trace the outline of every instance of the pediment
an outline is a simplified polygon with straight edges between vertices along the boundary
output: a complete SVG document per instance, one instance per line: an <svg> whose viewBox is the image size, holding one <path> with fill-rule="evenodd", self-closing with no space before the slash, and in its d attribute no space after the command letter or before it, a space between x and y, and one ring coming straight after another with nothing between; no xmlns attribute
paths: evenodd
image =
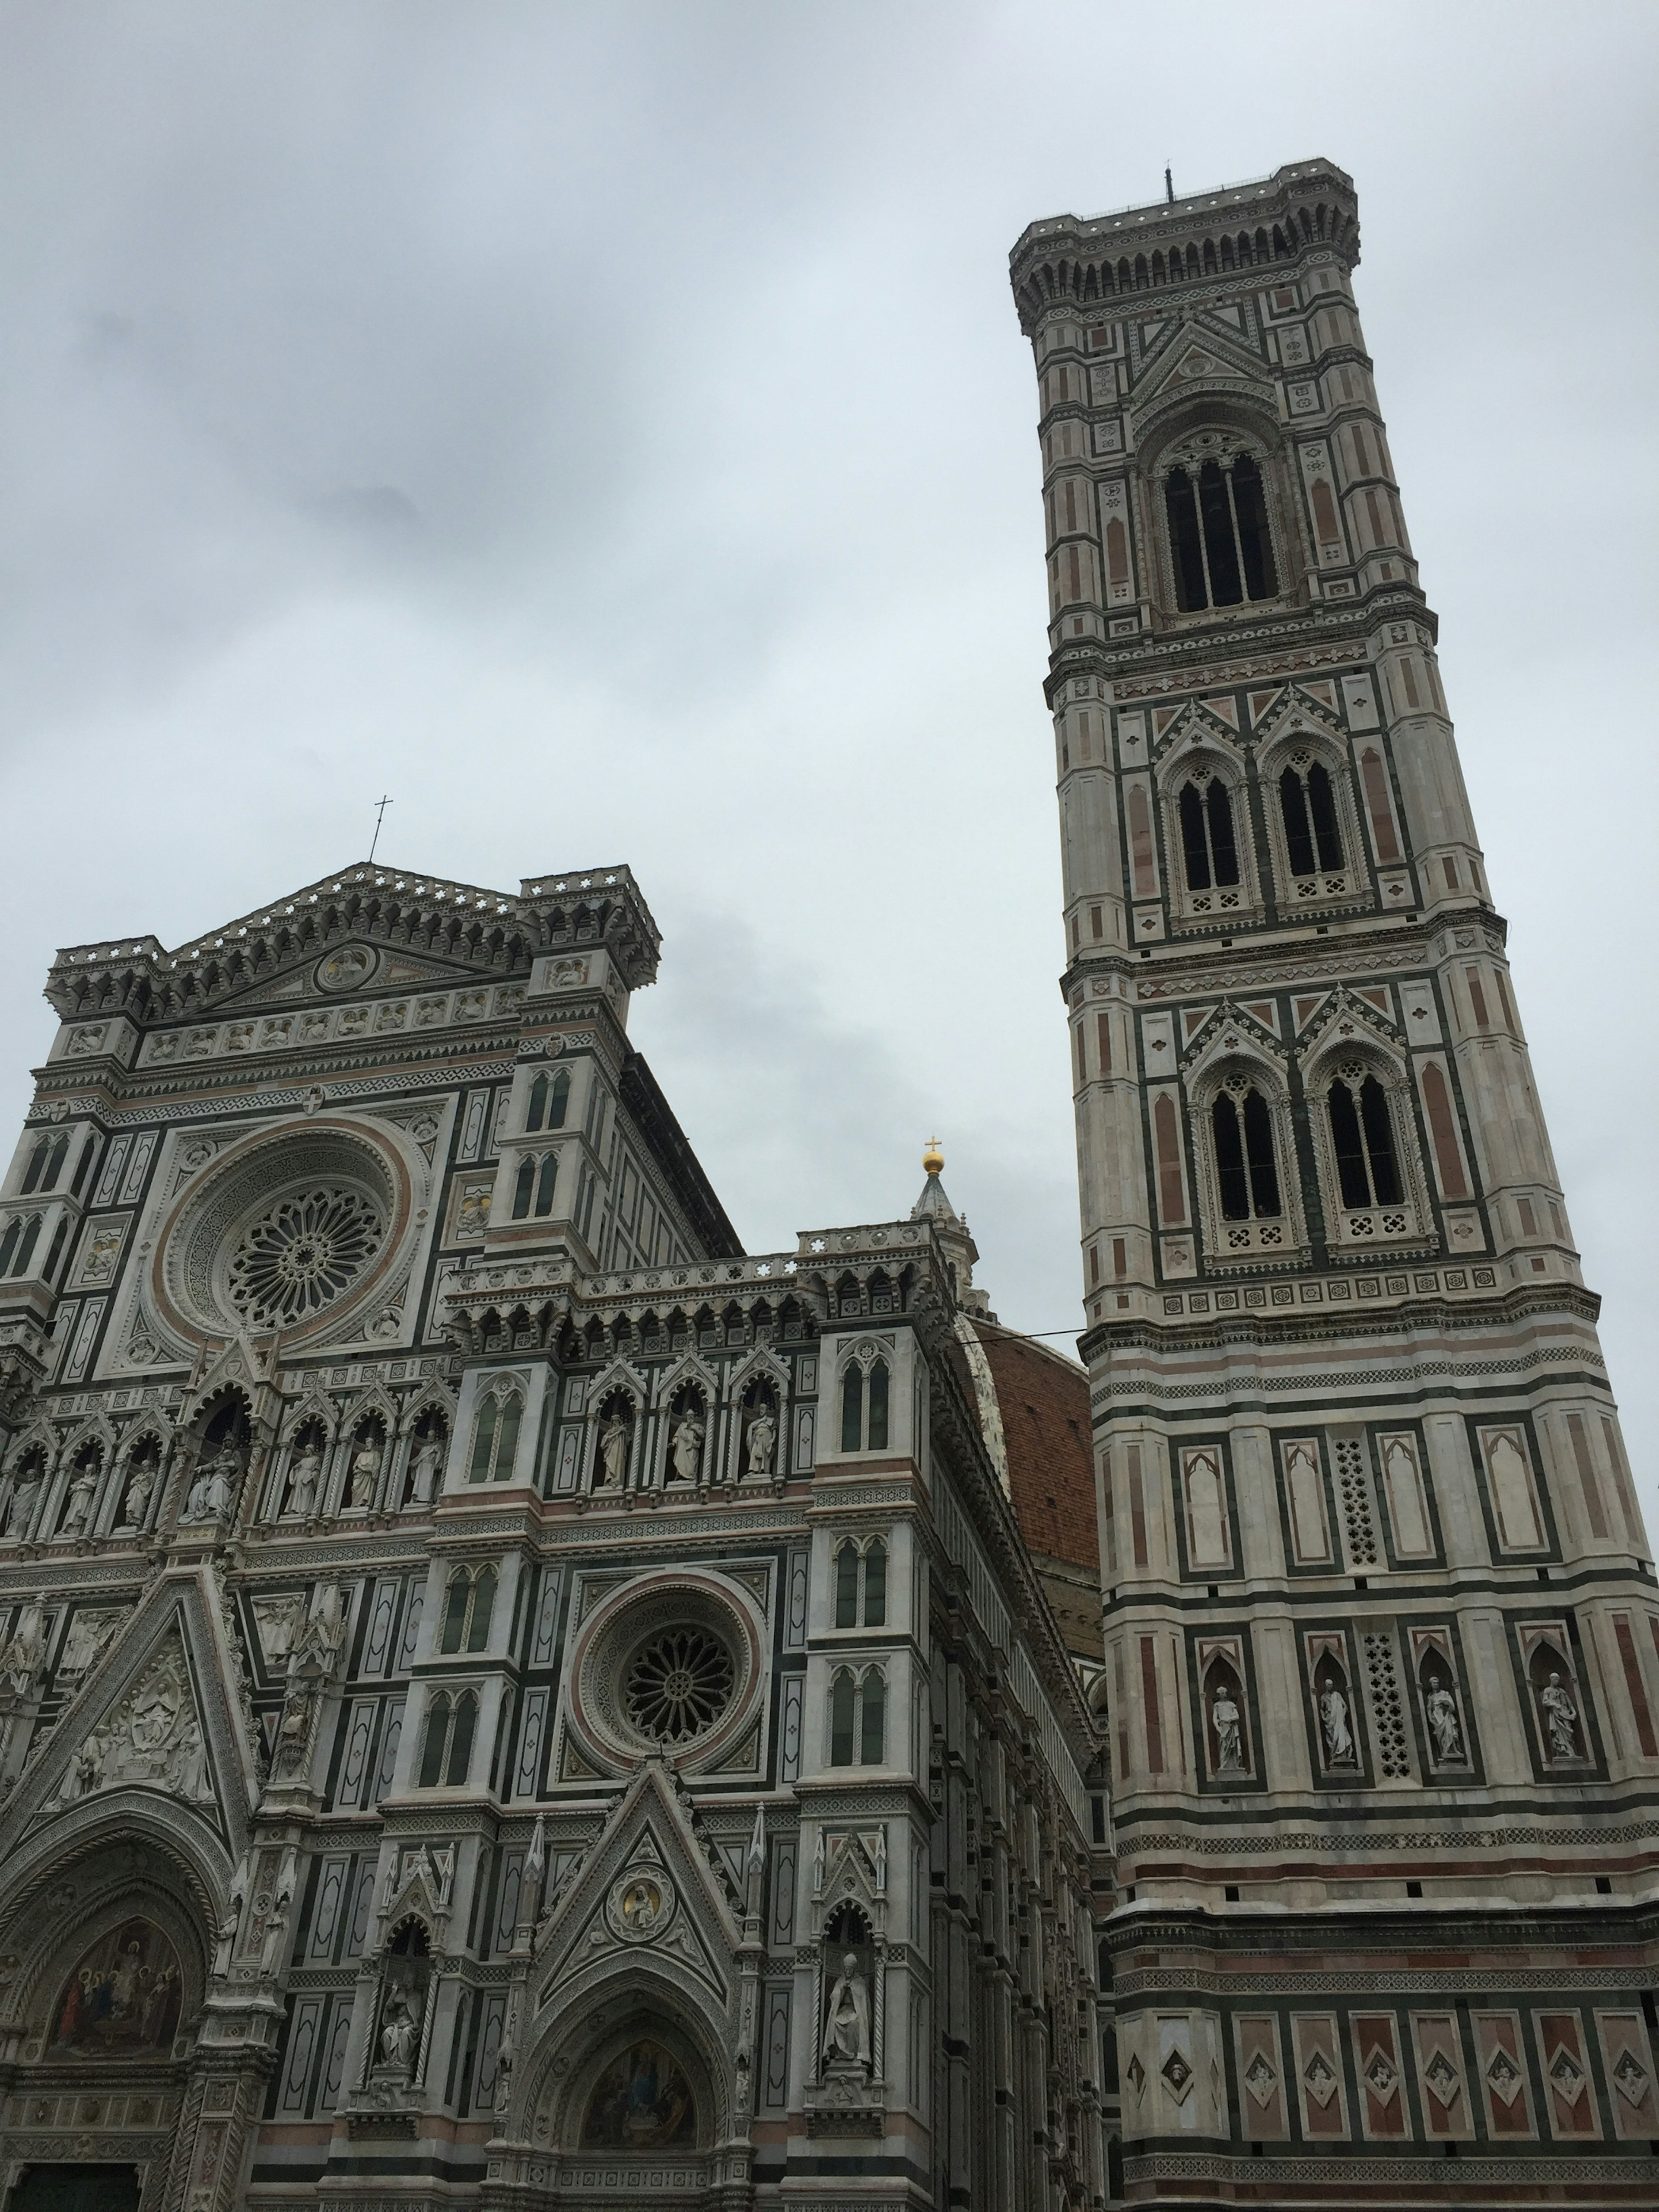
<svg viewBox="0 0 1659 2212"><path fill-rule="evenodd" d="M1131 396L1137 409L1189 388L1247 387L1265 397L1272 394L1272 381L1262 362L1248 349L1237 332L1205 319L1183 319L1165 327L1156 347L1147 354Z"/></svg>
<svg viewBox="0 0 1659 2212"><path fill-rule="evenodd" d="M1253 735L1260 745L1266 746L1278 738L1299 729L1312 730L1341 744L1346 738L1345 726L1335 709L1297 684L1286 686L1258 712L1252 699Z"/></svg>
<svg viewBox="0 0 1659 2212"><path fill-rule="evenodd" d="M1203 701L1193 701L1167 720L1161 729L1154 728L1153 758L1162 763L1176 753L1212 743L1231 757L1237 757L1240 750L1239 733L1224 716Z"/></svg>
<svg viewBox="0 0 1659 2212"><path fill-rule="evenodd" d="M446 989L476 981L480 966L495 973L489 961L446 960L374 944L358 937L346 937L320 952L314 947L246 988L229 993L215 1006L216 1017L351 995L378 994L400 990Z"/></svg>
<svg viewBox="0 0 1659 2212"><path fill-rule="evenodd" d="M229 1629L206 1569L189 1577L169 1578L129 1614L87 1668L38 1759L27 1768L0 1821L0 1857L14 1850L26 1831L52 1820L81 1819L97 1801L130 1793L157 1802L167 1818L194 1817L211 1828L234 1857L245 1848L259 1778L247 1716L232 1680L240 1658L224 1648Z"/></svg>
<svg viewBox="0 0 1659 2212"><path fill-rule="evenodd" d="M1190 1080L1216 1061L1236 1058L1263 1060L1274 1067L1283 1069L1286 1056L1283 1047L1268 1024L1228 1000L1211 1010L1184 1045L1182 1060L1182 1070Z"/></svg>
<svg viewBox="0 0 1659 2212"><path fill-rule="evenodd" d="M641 1766L588 1853L579 1873L556 1901L538 1935L536 1978L538 2009L565 1983L577 1975L647 1963L687 1975L727 2010L734 2001L739 1929L726 1877L717 1875L662 1761L653 1759Z"/></svg>

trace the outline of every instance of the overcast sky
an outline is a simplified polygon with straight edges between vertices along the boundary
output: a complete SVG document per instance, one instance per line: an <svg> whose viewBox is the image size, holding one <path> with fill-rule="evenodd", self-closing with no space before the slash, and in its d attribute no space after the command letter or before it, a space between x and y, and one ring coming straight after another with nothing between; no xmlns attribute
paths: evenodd
<svg viewBox="0 0 1659 2212"><path fill-rule="evenodd" d="M0 992L0 1117L15 1121L52 1030L38 988L55 946L149 930L173 945L364 854L379 794L392 794L381 855L401 867L499 886L550 870L629 860L665 932L663 980L636 1003L634 1029L750 1249L908 1209L935 1130L1002 1317L1032 1330L1077 1325L1079 1268L1049 726L1034 377L1007 292L1006 251L1030 219L1115 206L1250 177L1320 153L1355 175L1364 240L1357 290L1425 587L1442 619L1443 669L1588 1279L1607 1297L1603 1340L1655 1522L1654 1012L1645 975L1656 806L1645 632L1653 595L1656 9L1647 6L765 4L5 4L0 26L0 802L9 913Z"/></svg>

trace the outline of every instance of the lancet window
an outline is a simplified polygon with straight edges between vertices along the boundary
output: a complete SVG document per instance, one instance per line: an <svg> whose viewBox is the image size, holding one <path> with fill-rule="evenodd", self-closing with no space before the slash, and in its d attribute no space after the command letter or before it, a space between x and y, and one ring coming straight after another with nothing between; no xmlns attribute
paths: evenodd
<svg viewBox="0 0 1659 2212"><path fill-rule="evenodd" d="M477 1415L468 1475L469 1482L502 1481L511 1479L522 1415L522 1399L515 1390L500 1397L492 1395L485 1398Z"/></svg>
<svg viewBox="0 0 1659 2212"><path fill-rule="evenodd" d="M1187 885L1192 891L1238 885L1241 877L1231 799L1227 786L1220 777L1206 773L1195 775L1183 784L1178 795L1177 808Z"/></svg>
<svg viewBox="0 0 1659 2212"><path fill-rule="evenodd" d="M830 1696L830 1762L831 1766L880 1765L885 1759L885 1681L881 1668L872 1667L858 1674L850 1668L838 1670L832 1680Z"/></svg>
<svg viewBox="0 0 1659 2212"><path fill-rule="evenodd" d="M434 1695L428 1706L418 1786L459 1788L466 1784L478 1713L477 1692L469 1690L453 1697L443 1691Z"/></svg>
<svg viewBox="0 0 1659 2212"><path fill-rule="evenodd" d="M1278 1218L1282 1210L1270 1109L1259 1089L1243 1079L1233 1079L1218 1093L1211 1109L1217 1183L1223 1219L1229 1221Z"/></svg>
<svg viewBox="0 0 1659 2212"><path fill-rule="evenodd" d="M487 1564L475 1571L458 1570L450 1578L441 1635L441 1650L445 1655L480 1651L487 1648L497 1583L495 1570Z"/></svg>
<svg viewBox="0 0 1659 2212"><path fill-rule="evenodd" d="M1333 1080L1327 1095L1327 1107L1343 1207L1348 1208L1399 1205L1404 1197L1387 1093L1374 1074L1353 1073Z"/></svg>
<svg viewBox="0 0 1659 2212"><path fill-rule="evenodd" d="M837 1548L836 1567L836 1628L885 1626L887 1550L880 1538L873 1539L863 1549L850 1537Z"/></svg>
<svg viewBox="0 0 1659 2212"><path fill-rule="evenodd" d="M563 1127L570 1094L571 1079L568 1069L561 1069L550 1076L544 1073L538 1074L529 1087L525 1126L527 1133Z"/></svg>
<svg viewBox="0 0 1659 2212"><path fill-rule="evenodd" d="M1279 780L1279 800L1290 869L1295 878L1339 870L1344 866L1344 852L1334 792L1329 773L1322 763L1308 756L1299 756L1283 769Z"/></svg>
<svg viewBox="0 0 1659 2212"><path fill-rule="evenodd" d="M1166 475L1164 490L1169 535L1179 608L1185 612L1270 599L1277 593L1278 583L1261 471L1250 454L1242 452L1226 464L1212 457L1194 465L1178 465Z"/></svg>
<svg viewBox="0 0 1659 2212"><path fill-rule="evenodd" d="M878 1358L871 1364L867 1374L856 1360L849 1361L843 1376L842 1399L842 1451L884 1450L888 1447L890 1374L886 1362Z"/></svg>

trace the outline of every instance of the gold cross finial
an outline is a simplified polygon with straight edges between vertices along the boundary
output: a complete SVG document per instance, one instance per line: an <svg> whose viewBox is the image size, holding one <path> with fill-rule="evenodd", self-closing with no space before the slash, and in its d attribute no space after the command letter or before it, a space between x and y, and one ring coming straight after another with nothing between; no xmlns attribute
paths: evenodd
<svg viewBox="0 0 1659 2212"><path fill-rule="evenodd" d="M939 1148L939 1140L936 1136L927 1139L924 1154L923 1164L926 1172L931 1176L937 1175L942 1171L944 1162L942 1152Z"/></svg>

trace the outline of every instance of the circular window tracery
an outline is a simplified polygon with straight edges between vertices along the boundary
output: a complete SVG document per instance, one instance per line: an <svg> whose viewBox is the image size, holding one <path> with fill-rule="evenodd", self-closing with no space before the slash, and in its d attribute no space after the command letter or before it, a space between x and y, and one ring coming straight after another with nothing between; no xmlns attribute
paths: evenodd
<svg viewBox="0 0 1659 2212"><path fill-rule="evenodd" d="M372 1261L383 1240L386 1229L380 1214L362 1191L336 1183L283 1194L241 1231L227 1267L226 1287L229 1301L246 1321L254 1326L288 1325L315 1317L352 1286Z"/></svg>
<svg viewBox="0 0 1659 2212"><path fill-rule="evenodd" d="M730 1704L736 1677L732 1657L722 1641L702 1627L679 1626L659 1634L635 1652L628 1668L623 1693L628 1718L642 1735L663 1743L681 1744L703 1735L718 1723Z"/></svg>

